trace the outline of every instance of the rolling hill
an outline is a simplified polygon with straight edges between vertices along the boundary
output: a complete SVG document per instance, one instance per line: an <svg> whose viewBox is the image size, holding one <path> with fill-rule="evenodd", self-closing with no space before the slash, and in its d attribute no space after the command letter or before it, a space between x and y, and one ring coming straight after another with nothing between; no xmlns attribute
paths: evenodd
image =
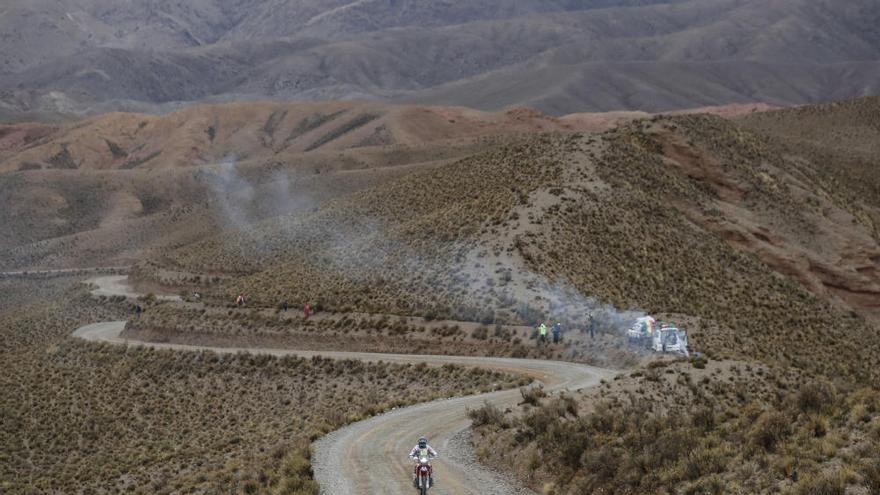
<svg viewBox="0 0 880 495"><path fill-rule="evenodd" d="M781 0L770 4L758 0L554 1L449 2L364 0L344 1L202 0L188 3L135 1L123 6L104 0L81 0L66 3L16 0L0 9L0 31L5 54L0 63L0 119L56 119L83 112L98 113L110 110L164 112L192 102L249 99L359 99L461 105L490 110L525 104L554 115L586 111L631 110L655 111L734 103L800 104L876 94L880 71L880 40L873 26L880 22L880 7L868 0L834 1Z"/></svg>
<svg viewBox="0 0 880 495"><path fill-rule="evenodd" d="M602 133L538 135L335 198L300 214L276 217L177 248L169 248L141 267L141 276L158 280L168 273L224 275L223 279L199 289L222 303L245 291L256 306L275 307L284 300L332 311L424 316L431 318L528 324L551 316L580 326L584 314L605 303L617 308L697 317L699 348L716 354L782 360L820 372L869 377L872 368L834 360L842 344L850 355L876 356L869 334L878 314L880 246L878 189L846 178L869 164L876 166L876 155L864 155L868 162L852 161L828 146L825 156L791 144L777 129L796 134L799 115L826 115L840 134L876 138L877 99L868 99L844 104L764 113L728 120L708 115L658 116L631 122ZM840 337L832 347L809 345L820 333ZM785 339L794 321L805 337ZM740 342L739 331L748 332L748 343ZM787 349L784 357L774 354L780 345ZM809 132L797 137L809 141Z"/></svg>
<svg viewBox="0 0 880 495"><path fill-rule="evenodd" d="M4 226L2 265L9 268L59 268L126 262L143 258L146 252L162 246L185 244L224 228L238 228L277 214L305 211L329 199L378 184L416 170L428 169L534 133L602 129L643 114L575 115L559 120L530 110L514 109L500 113L488 113L462 108L408 106L344 102L279 104L266 102L195 106L160 117L143 114L114 113L59 125L23 124L0 126L0 199L7 207L0 210L0 225Z"/></svg>

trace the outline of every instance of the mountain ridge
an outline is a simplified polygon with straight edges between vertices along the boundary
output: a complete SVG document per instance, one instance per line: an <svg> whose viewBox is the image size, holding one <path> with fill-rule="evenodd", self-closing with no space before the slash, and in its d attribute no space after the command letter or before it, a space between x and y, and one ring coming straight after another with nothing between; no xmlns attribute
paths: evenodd
<svg viewBox="0 0 880 495"><path fill-rule="evenodd" d="M32 113L43 115L96 113L134 108L154 113L197 102L255 99L298 100L357 99L461 105L496 111L512 105L530 105L554 116L584 111L634 110L661 111L732 103L757 102L791 105L880 94L880 37L871 26L880 21L880 6L867 0L847 2L788 0L773 2L718 0L557 2L427 2L420 0L341 2L337 1L203 0L185 5L138 0L123 8L104 0L77 0L68 11L54 3L16 1L0 13L5 55L0 58L0 117Z"/></svg>

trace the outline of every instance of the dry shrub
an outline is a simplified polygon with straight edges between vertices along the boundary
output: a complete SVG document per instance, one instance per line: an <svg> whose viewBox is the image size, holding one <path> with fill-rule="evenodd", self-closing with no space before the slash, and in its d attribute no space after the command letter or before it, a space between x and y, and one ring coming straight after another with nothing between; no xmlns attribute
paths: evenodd
<svg viewBox="0 0 880 495"><path fill-rule="evenodd" d="M783 413L776 411L766 411L759 416L749 431L748 436L750 443L754 446L769 452L774 450L777 444L790 434L791 421Z"/></svg>
<svg viewBox="0 0 880 495"><path fill-rule="evenodd" d="M688 480L696 480L712 474L721 473L726 471L728 463L733 457L733 453L726 447L701 447L686 454L680 464L681 474L681 478Z"/></svg>
<svg viewBox="0 0 880 495"><path fill-rule="evenodd" d="M875 459L866 460L861 467L860 472L864 479L865 484L872 494L880 493L880 458L873 458Z"/></svg>
<svg viewBox="0 0 880 495"><path fill-rule="evenodd" d="M722 495L735 492L724 480L720 475L714 475L702 480L685 486L682 492L686 495Z"/></svg>
<svg viewBox="0 0 880 495"><path fill-rule="evenodd" d="M833 395L830 389L826 384L820 383L810 383L802 386L798 391L794 399L796 406L800 411L805 413L822 411L828 408L832 405Z"/></svg>
<svg viewBox="0 0 880 495"><path fill-rule="evenodd" d="M541 398L546 398L547 394L543 388L544 387L538 386L532 387L525 387L520 390L523 400L520 404L525 404L533 406L539 406Z"/></svg>
<svg viewBox="0 0 880 495"><path fill-rule="evenodd" d="M311 457L311 453L308 445L295 448L284 458L278 471L278 477L277 488L273 490L273 493L279 495L316 495L320 492L319 485L314 480L310 461Z"/></svg>
<svg viewBox="0 0 880 495"><path fill-rule="evenodd" d="M486 402L482 407L472 410L468 410L468 417L471 419L474 426L490 426L495 425L503 428L507 427L507 422L504 413L498 407L493 404Z"/></svg>
<svg viewBox="0 0 880 495"><path fill-rule="evenodd" d="M835 471L836 472L814 474L804 476L794 487L791 491L792 495L845 495L846 489L846 485L845 480L841 472Z"/></svg>

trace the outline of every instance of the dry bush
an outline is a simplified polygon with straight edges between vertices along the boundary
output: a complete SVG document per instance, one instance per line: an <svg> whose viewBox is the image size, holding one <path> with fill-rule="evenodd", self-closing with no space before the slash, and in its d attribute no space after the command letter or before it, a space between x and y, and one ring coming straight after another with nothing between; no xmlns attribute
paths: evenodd
<svg viewBox="0 0 880 495"><path fill-rule="evenodd" d="M831 389L827 385L820 383L811 383L803 386L799 389L794 398L797 409L804 413L821 411L833 407L834 400Z"/></svg>
<svg viewBox="0 0 880 495"><path fill-rule="evenodd" d="M520 390L523 400L521 404L525 404L533 406L539 406L541 399L546 397L547 395L542 386L537 386L533 387L525 387Z"/></svg>
<svg viewBox="0 0 880 495"><path fill-rule="evenodd" d="M471 334L472 337L479 340L484 340L488 339L489 331L488 327L480 326L474 330Z"/></svg>
<svg viewBox="0 0 880 495"><path fill-rule="evenodd" d="M468 416L472 421L474 426L492 426L492 425L503 428L507 427L507 424L504 413L495 405L487 402L480 408L468 411Z"/></svg>
<svg viewBox="0 0 880 495"><path fill-rule="evenodd" d="M865 484L870 491L870 493L880 493L880 459L876 458L864 461L860 471L865 480Z"/></svg>
<svg viewBox="0 0 880 495"><path fill-rule="evenodd" d="M763 449L767 451L773 451L778 443L790 434L790 419L780 412L774 411L767 411L760 415L748 433L748 437L752 445Z"/></svg>
<svg viewBox="0 0 880 495"><path fill-rule="evenodd" d="M846 483L840 472L832 472L830 473L823 473L807 476L800 480L790 492L794 495L844 495L846 491Z"/></svg>

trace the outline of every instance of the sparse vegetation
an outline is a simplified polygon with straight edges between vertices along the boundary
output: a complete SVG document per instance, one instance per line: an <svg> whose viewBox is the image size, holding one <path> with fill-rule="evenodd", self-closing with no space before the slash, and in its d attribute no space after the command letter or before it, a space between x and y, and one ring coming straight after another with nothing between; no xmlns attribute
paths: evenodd
<svg viewBox="0 0 880 495"><path fill-rule="evenodd" d="M38 163L32 162L23 162L18 166L18 171L23 171L40 170L42 169L42 165Z"/></svg>
<svg viewBox="0 0 880 495"><path fill-rule="evenodd" d="M263 126L263 132L269 136L270 138L274 137L275 130L282 121L287 117L288 111L284 110L276 110L271 113L267 119Z"/></svg>
<svg viewBox="0 0 880 495"><path fill-rule="evenodd" d="M327 133L305 148L305 151L312 151L323 146L328 143L337 139L342 136L371 122L380 117L377 114L365 113L354 118L348 122Z"/></svg>
<svg viewBox="0 0 880 495"><path fill-rule="evenodd" d="M131 159L122 164L120 168L124 170L128 170L136 168L146 163L151 161L161 155L161 150L157 150L144 156L136 158Z"/></svg>
<svg viewBox="0 0 880 495"><path fill-rule="evenodd" d="M78 166L73 157L67 145L62 145L62 150L48 158L48 162L53 168L60 169L76 169Z"/></svg>
<svg viewBox="0 0 880 495"><path fill-rule="evenodd" d="M316 113L301 120L286 139L286 143L290 143L307 133L312 131L335 119L346 112L343 111L338 111L328 114Z"/></svg>
<svg viewBox="0 0 880 495"><path fill-rule="evenodd" d="M119 159L126 158L128 154L121 146L114 142L108 139L105 139L105 142L112 155L115 159Z"/></svg>

